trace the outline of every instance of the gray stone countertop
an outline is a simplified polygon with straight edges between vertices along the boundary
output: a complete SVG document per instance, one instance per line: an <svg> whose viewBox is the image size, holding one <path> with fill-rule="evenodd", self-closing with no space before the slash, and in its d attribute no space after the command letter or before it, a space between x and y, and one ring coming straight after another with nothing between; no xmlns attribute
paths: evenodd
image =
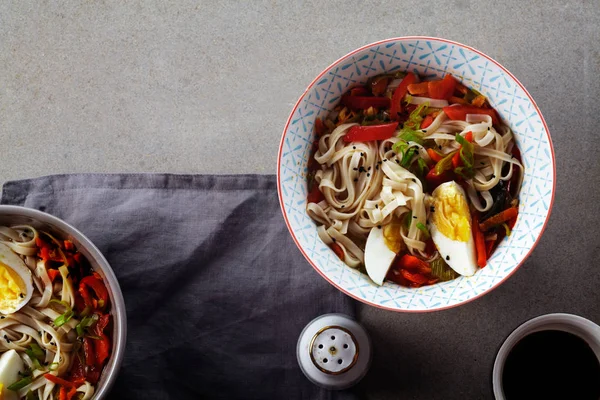
<svg viewBox="0 0 600 400"><path fill-rule="evenodd" d="M374 368L357 389L369 398L472 399L491 398L491 369L497 349L510 331L527 319L548 312L572 312L600 322L600 247L596 232L600 224L600 161L599 103L600 95L600 1L410 1L258 1L254 2L73 1L6 1L0 3L0 143L2 147L0 182L57 173L96 172L248 173L275 174L278 143L288 114L302 91L323 68L350 51L371 42L395 36L422 35L442 37L475 47L503 64L525 85L543 113L553 139L557 165L557 190L552 217L542 240L530 258L514 276L492 293L459 308L428 314L397 314L360 305L359 318L373 336L375 350Z"/></svg>

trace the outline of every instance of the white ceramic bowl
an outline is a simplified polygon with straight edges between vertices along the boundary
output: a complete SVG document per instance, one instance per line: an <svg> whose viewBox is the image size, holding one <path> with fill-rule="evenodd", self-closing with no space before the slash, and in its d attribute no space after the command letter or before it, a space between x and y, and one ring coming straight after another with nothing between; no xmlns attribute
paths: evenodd
<svg viewBox="0 0 600 400"><path fill-rule="evenodd" d="M497 400L504 400L505 398L502 386L502 378L507 357L515 345L525 337L535 332L550 330L557 330L567 332L578 336L586 342L594 352L599 361L600 359L600 326L589 320L582 317L570 314L558 313L544 315L531 319L520 326L511 333L501 347L497 355L494 365L492 377L494 395Z"/></svg>
<svg viewBox="0 0 600 400"><path fill-rule="evenodd" d="M111 388L115 382L124 356L126 340L126 312L124 300L116 277L107 261L94 244L77 229L58 218L46 213L33 209L15 206L0 205L0 226L7 226L25 224L30 225L35 228L51 232L59 238L64 239L70 239L78 250L87 258L93 270L99 273L103 278L109 292L113 325L111 355L104 369L99 382L95 385L94 399L99 400L107 398Z"/></svg>
<svg viewBox="0 0 600 400"><path fill-rule="evenodd" d="M285 221L292 236L299 249L316 271L337 288L351 297L374 306L395 311L421 312L445 309L471 301L494 289L516 271L537 244L549 218L555 191L555 164L553 147L546 124L535 102L520 82L497 62L479 51L467 46L444 39L427 37L404 37L389 39L367 45L351 52L332 64L319 74L300 97L287 120L280 144L277 173L279 198ZM383 73L410 70L428 78L440 77L449 72L465 84L483 93L513 131L522 154L525 174L520 196L520 213L512 235L503 240L484 269L479 270L472 278L461 277L455 280L415 289L402 287L388 281L379 288L365 275L343 263L318 237L315 224L306 214L307 179L307 163L314 137L313 126L316 117L325 117L349 88L366 82L369 77Z"/></svg>

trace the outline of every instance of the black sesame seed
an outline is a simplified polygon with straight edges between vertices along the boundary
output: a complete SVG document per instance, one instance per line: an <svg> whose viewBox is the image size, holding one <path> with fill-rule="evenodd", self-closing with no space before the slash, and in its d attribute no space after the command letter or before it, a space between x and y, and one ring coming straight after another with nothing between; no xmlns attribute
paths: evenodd
<svg viewBox="0 0 600 400"><path fill-rule="evenodd" d="M375 206L376 210L377 209L379 208L377 203Z"/></svg>
<svg viewBox="0 0 600 400"><path fill-rule="evenodd" d="M367 177L370 177L370 173L367 173Z"/></svg>
<svg viewBox="0 0 600 400"><path fill-rule="evenodd" d="M418 217L413 215L412 218L414 219L418 219L416 218Z"/></svg>
<svg viewBox="0 0 600 400"><path fill-rule="evenodd" d="M353 146L353 149L356 149L356 146Z"/></svg>
<svg viewBox="0 0 600 400"><path fill-rule="evenodd" d="M377 229L381 229L381 225L376 226L379 228Z"/></svg>
<svg viewBox="0 0 600 400"><path fill-rule="evenodd" d="M435 209L432 205L430 208L430 212L434 212L435 210Z"/></svg>
<svg viewBox="0 0 600 400"><path fill-rule="evenodd" d="M379 165L376 165L376 168L374 169L379 170Z"/></svg>
<svg viewBox="0 0 600 400"><path fill-rule="evenodd" d="M335 244L336 240L335 237L334 239L333 237L332 240Z"/></svg>
<svg viewBox="0 0 600 400"><path fill-rule="evenodd" d="M490 129L488 126L487 130L489 131Z"/></svg>
<svg viewBox="0 0 600 400"><path fill-rule="evenodd" d="M345 205L341 205L341 208L345 208Z"/></svg>
<svg viewBox="0 0 600 400"><path fill-rule="evenodd" d="M416 180L413 178L411 178L412 182L416 183Z"/></svg>
<svg viewBox="0 0 600 400"><path fill-rule="evenodd" d="M354 182L357 182L358 180L358 178L354 178Z"/></svg>
<svg viewBox="0 0 600 400"><path fill-rule="evenodd" d="M20 293L19 296L20 298L24 298L26 296L22 293Z"/></svg>
<svg viewBox="0 0 600 400"><path fill-rule="evenodd" d="M50 345L55 346L55 343L54 342L50 342Z"/></svg>
<svg viewBox="0 0 600 400"><path fill-rule="evenodd" d="M446 260L449 261L450 260L450 256L446 256Z"/></svg>
<svg viewBox="0 0 600 400"><path fill-rule="evenodd" d="M484 162L480 162L481 165L485 165L485 163Z"/></svg>
<svg viewBox="0 0 600 400"><path fill-rule="evenodd" d="M400 161L397 159L395 160L397 164L400 164Z"/></svg>
<svg viewBox="0 0 600 400"><path fill-rule="evenodd" d="M421 130L423 131L421 132L426 133L426 130L424 129Z"/></svg>
<svg viewBox="0 0 600 400"><path fill-rule="evenodd" d="M370 165L368 168L369 172L370 171L372 167Z"/></svg>
<svg viewBox="0 0 600 400"><path fill-rule="evenodd" d="M493 179L495 179L496 176L494 175L496 174L492 174L491 177Z"/></svg>
<svg viewBox="0 0 600 400"><path fill-rule="evenodd" d="M438 147L441 151L442 147L441 144L440 146L439 144Z"/></svg>
<svg viewBox="0 0 600 400"><path fill-rule="evenodd" d="M387 159L383 159L384 163L385 162L389 161Z"/></svg>
<svg viewBox="0 0 600 400"><path fill-rule="evenodd" d="M364 158L365 155L366 154L361 152L361 156L363 156Z"/></svg>
<svg viewBox="0 0 600 400"><path fill-rule="evenodd" d="M358 168L353 168L353 170L358 171Z"/></svg>
<svg viewBox="0 0 600 400"><path fill-rule="evenodd" d="M5 316L0 316L0 319L5 319Z"/></svg>

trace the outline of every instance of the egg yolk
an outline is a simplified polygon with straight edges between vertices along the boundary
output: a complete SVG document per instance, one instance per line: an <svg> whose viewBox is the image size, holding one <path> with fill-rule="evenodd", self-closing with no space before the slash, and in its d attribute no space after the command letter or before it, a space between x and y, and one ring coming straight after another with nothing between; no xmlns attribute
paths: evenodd
<svg viewBox="0 0 600 400"><path fill-rule="evenodd" d="M402 250L403 240L401 236L401 223L395 220L393 222L387 225L383 228L384 241L387 247L392 251L397 254Z"/></svg>
<svg viewBox="0 0 600 400"><path fill-rule="evenodd" d="M448 238L454 240L464 242L468 242L471 236L470 215L468 206L464 195L454 186L449 186L443 191L437 194L434 202L435 212L433 215L433 222L441 233Z"/></svg>
<svg viewBox="0 0 600 400"><path fill-rule="evenodd" d="M5 310L14 309L20 301L22 296L25 292L25 284L19 275L11 268L0 262L0 309Z"/></svg>

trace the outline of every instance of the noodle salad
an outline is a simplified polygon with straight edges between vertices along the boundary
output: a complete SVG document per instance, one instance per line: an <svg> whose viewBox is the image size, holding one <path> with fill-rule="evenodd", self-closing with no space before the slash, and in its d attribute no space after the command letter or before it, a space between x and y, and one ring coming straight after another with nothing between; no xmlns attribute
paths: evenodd
<svg viewBox="0 0 600 400"><path fill-rule="evenodd" d="M88 261L69 240L60 240L47 232L37 230L30 226L23 225L10 227L0 226L0 399L72 400L77 399L90 399L94 393L94 388L111 353L111 322L109 294L101 276L92 270Z"/></svg>
<svg viewBox="0 0 600 400"><path fill-rule="evenodd" d="M364 85L352 88L342 96L338 105L323 119L316 119L314 126L316 138L309 162L307 208L308 215L317 223L319 237L350 267L364 269L374 282L380 285L386 279L411 288L454 279L460 275L470 276L483 267L501 240L511 233L518 215L518 195L523 176L521 157L511 129L505 125L483 95L465 86L448 73L443 79L423 81L414 72L378 75Z"/></svg>

